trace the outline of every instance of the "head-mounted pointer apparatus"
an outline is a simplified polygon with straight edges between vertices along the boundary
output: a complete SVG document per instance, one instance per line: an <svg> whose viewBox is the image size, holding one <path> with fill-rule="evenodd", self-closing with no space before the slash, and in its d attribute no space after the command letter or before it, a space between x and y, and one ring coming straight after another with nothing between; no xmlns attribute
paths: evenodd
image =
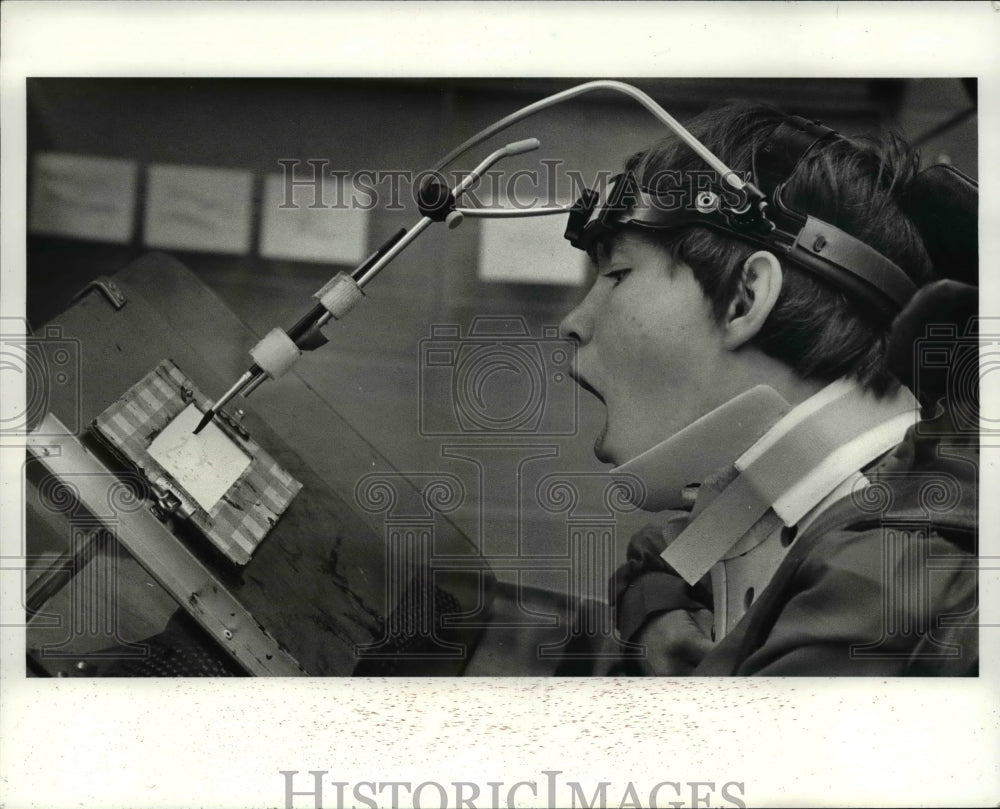
<svg viewBox="0 0 1000 809"><path fill-rule="evenodd" d="M820 219L787 208L782 201L783 185L808 153L840 135L829 128L799 117L790 117L777 126L768 141L755 154L750 178L742 179L649 96L635 87L619 81L601 80L581 84L536 101L508 115L472 136L443 158L432 171L439 171L478 144L519 122L553 106L593 91L615 91L638 102L715 171L719 180L717 188L705 190L686 205L666 204L657 190L642 188L634 177L610 184L605 194L596 189L585 192L573 205L531 209L456 209L470 217L514 217L570 213L566 236L577 248L586 249L598 237L622 226L654 230L701 225L775 252L780 257L828 281L863 306L892 319L911 298L917 288L903 270L868 245ZM953 167L937 164L919 173L898 203L917 228L938 275L978 285L978 185Z"/></svg>
<svg viewBox="0 0 1000 809"><path fill-rule="evenodd" d="M871 311L893 318L917 291L914 283L899 266L865 243L819 218L788 208L781 197L788 178L812 149L840 137L834 130L799 117L790 117L781 123L754 156L753 177L739 192L718 182L703 185L699 188L665 188L663 182L673 175L666 173L657 189L644 188L630 171L614 178L603 194L596 189L587 190L571 209L565 236L574 247L590 252L599 241L623 228L651 231L668 231L700 226L774 252L783 259L834 286Z"/></svg>
<svg viewBox="0 0 1000 809"><path fill-rule="evenodd" d="M750 178L741 178L642 90L622 82L599 80L572 87L526 106L497 121L459 145L434 167L436 172L488 138L545 109L590 92L608 90L624 94L643 106L718 174L715 189L704 189L680 206L654 189L642 188L633 176L610 184L604 192L595 188L584 193L572 206L529 209L458 209L466 215L480 217L512 217L570 213L566 236L575 246L586 249L598 238L622 226L652 230L704 226L775 252L779 257L823 279L855 300L859 305L891 319L907 304L917 288L903 270L873 248L819 218L788 208L782 201L782 187L807 153L840 136L828 127L794 116L782 122L754 156ZM937 165L920 172L898 203L917 228L938 275L974 285L978 284L978 184L950 166Z"/></svg>

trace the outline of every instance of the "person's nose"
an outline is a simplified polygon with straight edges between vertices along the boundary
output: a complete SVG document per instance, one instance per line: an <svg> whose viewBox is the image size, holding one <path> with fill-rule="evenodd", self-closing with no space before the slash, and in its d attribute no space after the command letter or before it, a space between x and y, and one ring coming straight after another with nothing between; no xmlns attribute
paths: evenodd
<svg viewBox="0 0 1000 809"><path fill-rule="evenodd" d="M591 339L593 318L592 313L591 295L588 294L579 304L564 317L559 326L559 335L564 339L572 340L578 344L585 344Z"/></svg>

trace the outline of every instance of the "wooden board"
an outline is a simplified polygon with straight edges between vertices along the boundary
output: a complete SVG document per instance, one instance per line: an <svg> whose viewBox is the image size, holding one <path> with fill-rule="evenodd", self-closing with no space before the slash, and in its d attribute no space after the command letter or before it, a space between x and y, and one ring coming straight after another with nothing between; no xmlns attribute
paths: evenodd
<svg viewBox="0 0 1000 809"><path fill-rule="evenodd" d="M375 471L399 478L397 471L292 371L273 385L280 386L281 396L247 400L243 422L250 433L304 487L242 571L227 570L213 555L179 537L220 576L232 593L311 675L352 674L358 662L358 646L376 646L404 588L397 579L388 587L387 542L378 515L366 513L354 504L354 487L362 477ZM52 337L75 343L80 362L64 383L51 388L47 405L63 423L81 425L81 442L97 455L103 450L85 427L166 356L175 362L210 398L219 395L248 365L247 351L258 339L194 276L175 259L151 253L114 277L129 302L118 311L100 293L89 294L50 324ZM445 602L472 614L484 608L492 591L493 578L473 545L440 514L428 526L436 553L468 559L467 569L434 578L434 588L447 590ZM480 630L470 626L452 627L446 632L461 650L462 655L400 662L397 673L457 674L465 667ZM396 481L400 497L419 500L420 494L401 479Z"/></svg>

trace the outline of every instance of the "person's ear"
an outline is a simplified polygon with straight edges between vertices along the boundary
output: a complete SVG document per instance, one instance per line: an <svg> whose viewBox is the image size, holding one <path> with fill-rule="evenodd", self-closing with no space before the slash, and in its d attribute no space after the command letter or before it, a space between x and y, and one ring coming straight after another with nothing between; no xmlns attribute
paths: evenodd
<svg viewBox="0 0 1000 809"><path fill-rule="evenodd" d="M777 301L783 281L782 268L776 256L768 251L759 251L752 254L744 263L738 290L728 310L724 327L724 345L730 350L738 349L758 334Z"/></svg>

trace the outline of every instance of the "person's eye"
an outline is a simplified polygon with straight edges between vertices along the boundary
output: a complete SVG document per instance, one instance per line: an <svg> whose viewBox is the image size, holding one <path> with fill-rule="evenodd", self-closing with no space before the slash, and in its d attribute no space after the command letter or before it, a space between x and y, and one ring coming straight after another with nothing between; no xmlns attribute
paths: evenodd
<svg viewBox="0 0 1000 809"><path fill-rule="evenodd" d="M617 286L632 272L631 268L624 268L620 269L612 270L603 273L603 277L611 279L613 282L613 286Z"/></svg>

